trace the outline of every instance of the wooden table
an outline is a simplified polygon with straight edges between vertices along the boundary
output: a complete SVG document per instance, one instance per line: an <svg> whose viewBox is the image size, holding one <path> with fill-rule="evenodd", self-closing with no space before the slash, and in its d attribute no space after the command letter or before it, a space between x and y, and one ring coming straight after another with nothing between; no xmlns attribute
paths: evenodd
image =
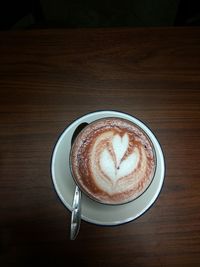
<svg viewBox="0 0 200 267"><path fill-rule="evenodd" d="M56 266L75 266L75 262L82 266L138 266L199 266L200 262L200 88L200 28L176 28L118 29L105 29L39 30L16 32L0 32L0 148L1 152L0 167L0 266L38 266L42 264ZM53 188L50 173L50 160L54 144L62 130L77 117L89 112L103 109L112 109L127 112L144 121L154 132L162 146L166 161L166 171L165 182L159 198L145 214L136 220L124 225L113 227L101 227L83 221L76 241L69 241L70 213L60 202ZM68 264L71 259L74 264Z"/></svg>

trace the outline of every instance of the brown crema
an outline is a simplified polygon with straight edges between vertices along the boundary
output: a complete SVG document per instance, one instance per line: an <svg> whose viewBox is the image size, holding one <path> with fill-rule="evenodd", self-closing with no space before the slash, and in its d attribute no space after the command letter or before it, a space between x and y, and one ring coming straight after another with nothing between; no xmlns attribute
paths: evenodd
<svg viewBox="0 0 200 267"><path fill-rule="evenodd" d="M107 204L120 204L128 202L140 196L148 187L153 179L156 165L156 160L153 145L149 138L142 129L130 121L120 118L104 118L93 122L84 128L77 137L72 147L70 156L72 172L76 182L82 190L84 192L91 198L99 202Z"/></svg>

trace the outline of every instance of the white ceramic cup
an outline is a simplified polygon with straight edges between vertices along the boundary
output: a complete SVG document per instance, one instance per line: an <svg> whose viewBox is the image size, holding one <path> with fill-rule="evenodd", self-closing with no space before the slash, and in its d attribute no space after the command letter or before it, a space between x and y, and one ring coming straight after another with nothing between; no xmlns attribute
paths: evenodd
<svg viewBox="0 0 200 267"><path fill-rule="evenodd" d="M147 190L154 178L155 174L157 160L156 159L156 155L154 146L146 132L140 127L136 124L127 119L122 122L127 122L127 127L133 126L135 131L137 128L137 134L142 136L143 140L140 139L141 145L142 147L144 142L148 144L151 150L149 150L149 158L151 154L151 168L151 170L148 177L146 177L144 183L143 188L135 188L139 186L139 181L137 185L133 184L134 188L132 186L132 194L129 193L130 187L126 188L127 194L124 190L123 194L119 192L118 193L117 199L113 200L112 196L108 197L99 197L99 194L94 191L94 192L84 184L85 175L86 171L80 176L80 166L76 165L80 163L80 154L79 156L79 161L76 154L80 152L79 151L78 143L83 142L87 137L88 132L92 134L91 125L92 123L92 128L95 124L97 127L101 127L102 123L108 123L110 126L110 121L114 121L120 118L117 117L113 117L109 118L102 118L92 122L88 124L83 123L79 125L74 134L76 138L73 138L73 143L70 155L70 166L73 178L75 182L82 192L93 200L103 204L112 205L122 205L134 200L139 197ZM105 172L111 169L112 165L106 168ZM114 181L110 177L112 184L117 181L115 177ZM88 159L84 157L83 161L88 163ZM111 184L108 183L108 191L110 188ZM102 188L102 192L107 192L107 187L105 191ZM119 147L121 145L121 141L117 146ZM126 150L129 146L128 144ZM74 162L72 161L74 157ZM78 166L77 168L74 166ZM108 178L110 174L109 172ZM86 167L90 168L89 166ZM121 148L124 149L124 147Z"/></svg>

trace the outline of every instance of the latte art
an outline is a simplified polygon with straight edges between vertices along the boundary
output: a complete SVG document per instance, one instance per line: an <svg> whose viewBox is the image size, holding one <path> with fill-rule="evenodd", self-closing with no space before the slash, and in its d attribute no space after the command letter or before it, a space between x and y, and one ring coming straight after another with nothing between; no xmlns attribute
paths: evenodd
<svg viewBox="0 0 200 267"><path fill-rule="evenodd" d="M103 203L116 204L124 203L133 199L134 199L144 192L149 185L153 177L155 169L155 161L152 144L142 130L132 123L126 120L117 118L107 118L99 120L88 125L78 136L72 148L71 155L72 170L75 180L83 190L85 192L94 199Z"/></svg>
<svg viewBox="0 0 200 267"><path fill-rule="evenodd" d="M94 160L89 163L93 163L93 167L91 164L91 169L96 181L100 187L103 180L108 183L112 184L116 188L112 190L117 190L117 183L119 179L129 176L134 170L136 168L139 161L139 152L137 148L136 148L130 153L127 152L129 144L129 138L126 132L122 138L119 134L116 135L112 132L107 132L107 136L104 136L105 139L102 140L102 135L99 141L98 146L94 146L91 152L92 159ZM106 139L105 146L103 144ZM107 186L104 190L108 190Z"/></svg>

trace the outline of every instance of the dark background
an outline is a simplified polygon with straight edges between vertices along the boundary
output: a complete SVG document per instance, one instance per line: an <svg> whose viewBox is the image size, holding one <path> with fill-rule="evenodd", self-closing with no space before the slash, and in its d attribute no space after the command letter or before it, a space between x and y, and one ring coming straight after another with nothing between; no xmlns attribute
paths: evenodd
<svg viewBox="0 0 200 267"><path fill-rule="evenodd" d="M0 30L9 30L37 28L69 28L92 27L151 27L174 26L200 26L200 15L199 0L125 0L121 1L117 0L54 0L6 0L0 2Z"/></svg>

